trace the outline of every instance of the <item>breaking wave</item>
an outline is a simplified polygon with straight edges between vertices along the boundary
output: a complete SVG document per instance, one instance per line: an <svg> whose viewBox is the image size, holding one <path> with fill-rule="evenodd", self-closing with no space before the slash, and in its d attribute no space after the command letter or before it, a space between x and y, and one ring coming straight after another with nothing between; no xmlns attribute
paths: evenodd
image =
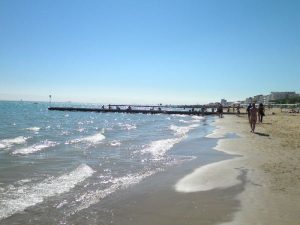
<svg viewBox="0 0 300 225"><path fill-rule="evenodd" d="M79 143L83 142L93 144L97 144L101 142L105 139L105 136L101 133L97 133L97 134L81 138L72 140L68 142L66 142L66 144L70 144Z"/></svg>
<svg viewBox="0 0 300 225"><path fill-rule="evenodd" d="M58 145L58 143L56 142L46 140L46 141L43 142L38 144L35 144L31 146L19 149L16 150L11 153L14 155L18 154L25 155L30 154L43 150L47 148L53 147Z"/></svg>
<svg viewBox="0 0 300 225"><path fill-rule="evenodd" d="M141 151L142 154L149 153L152 155L155 160L160 160L166 153L169 150L176 144L182 141L186 136L189 131L194 128L199 126L199 123L196 124L193 124L189 126L178 126L172 125L171 124L170 129L175 132L175 138L165 139L154 141L150 143L150 145Z"/></svg>
<svg viewBox="0 0 300 225"><path fill-rule="evenodd" d="M9 139L4 139L0 141L0 149L10 148L14 146L14 145L18 145L26 143L27 138L23 136L20 136L15 138Z"/></svg>
<svg viewBox="0 0 300 225"><path fill-rule="evenodd" d="M78 184L83 181L94 173L93 169L86 164L82 164L74 170L69 173L61 175L60 177L52 178L47 179L37 184L25 185L18 187L17 188L11 185L4 192L0 194L0 219L6 218L18 212L20 212L31 206L35 205L44 201L44 199L50 197L67 192L73 188Z"/></svg>
<svg viewBox="0 0 300 225"><path fill-rule="evenodd" d="M25 129L27 130L35 132L38 132L40 129L40 127L30 127L28 128Z"/></svg>

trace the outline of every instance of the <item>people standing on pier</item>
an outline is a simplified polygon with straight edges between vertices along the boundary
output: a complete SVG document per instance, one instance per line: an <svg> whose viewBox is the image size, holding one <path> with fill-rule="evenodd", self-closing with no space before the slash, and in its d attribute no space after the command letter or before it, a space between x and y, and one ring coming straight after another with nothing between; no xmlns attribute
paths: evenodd
<svg viewBox="0 0 300 225"><path fill-rule="evenodd" d="M240 114L240 104L238 104L237 107L237 113Z"/></svg>
<svg viewBox="0 0 300 225"><path fill-rule="evenodd" d="M201 109L201 113L203 117L205 114L206 109L205 106L202 106Z"/></svg>
<svg viewBox="0 0 300 225"><path fill-rule="evenodd" d="M223 118L223 108L222 104L219 103L217 108L217 112L219 116L219 118Z"/></svg>
<svg viewBox="0 0 300 225"><path fill-rule="evenodd" d="M257 123L258 110L255 105L255 103L252 103L252 106L250 110L250 122L251 132L255 133L253 132L255 132L256 121Z"/></svg>
<svg viewBox="0 0 300 225"><path fill-rule="evenodd" d="M263 122L263 118L265 115L264 111L265 113L265 109L263 103L260 103L258 109L259 122L262 123Z"/></svg>

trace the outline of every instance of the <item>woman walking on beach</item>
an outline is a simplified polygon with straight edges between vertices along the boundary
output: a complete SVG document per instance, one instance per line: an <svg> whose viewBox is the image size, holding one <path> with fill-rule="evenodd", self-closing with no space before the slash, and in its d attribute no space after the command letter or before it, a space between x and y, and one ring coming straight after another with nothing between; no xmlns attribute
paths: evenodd
<svg viewBox="0 0 300 225"><path fill-rule="evenodd" d="M252 106L252 105L250 102L247 108L247 111L249 123L251 123L250 120L250 110Z"/></svg>
<svg viewBox="0 0 300 225"><path fill-rule="evenodd" d="M253 132L255 132L255 128L257 120L258 109L256 107L254 102L252 105L252 108L250 110L250 122L251 132L255 133Z"/></svg>
<svg viewBox="0 0 300 225"><path fill-rule="evenodd" d="M265 116L264 110L265 112L264 105L261 103L260 103L258 108L259 122L262 123L263 121L263 116Z"/></svg>

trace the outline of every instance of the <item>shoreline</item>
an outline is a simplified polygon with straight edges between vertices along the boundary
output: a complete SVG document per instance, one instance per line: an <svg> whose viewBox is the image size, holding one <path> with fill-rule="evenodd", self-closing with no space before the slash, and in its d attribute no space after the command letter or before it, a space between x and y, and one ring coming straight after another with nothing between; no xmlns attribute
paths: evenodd
<svg viewBox="0 0 300 225"><path fill-rule="evenodd" d="M220 139L215 149L230 154L242 155L239 159L229 161L224 169L228 170L236 168L241 168L246 172L247 180L244 191L237 196L241 204L240 210L236 212L234 218L231 222L219 223L223 225L239 225L266 224L279 225L286 224L297 225L300 218L299 214L300 208L300 169L299 167L300 155L296 148L300 146L298 138L300 133L296 130L300 120L299 115L282 114L277 110L273 115L271 111L265 119L267 122L257 125L255 134L250 133L250 128L246 116L227 116L223 119L218 119L216 122L217 129L208 138L218 138L223 137L232 132L236 133L240 138L232 139ZM221 168L216 167L211 167L212 171L222 177L224 173ZM236 179L236 174L232 173L229 179Z"/></svg>
<svg viewBox="0 0 300 225"><path fill-rule="evenodd" d="M298 128L300 117L277 113L273 116L270 112L265 119L266 123L257 125L257 134L250 133L250 128L246 116L226 116L222 119L215 118L205 119L202 127L194 128L185 139L175 145L169 153L183 159L182 163L174 164L166 169L146 178L139 183L122 188L98 202L69 216L65 221L71 224L81 224L85 223L98 224L149 225L147 224L168 225L198 224L207 225L250 225L254 224L291 225L296 225L299 220L298 214L300 207L300 169L299 164L300 158L299 149L300 143L298 139L300 132L294 130ZM11 218L0 221L0 224L10 223L15 224L20 221L24 224L31 224L31 215L40 213L47 218L42 207L29 209L29 214L18 214ZM187 155L191 160L185 161Z"/></svg>
<svg viewBox="0 0 300 225"><path fill-rule="evenodd" d="M194 171L198 168L209 167L219 163L226 163L237 158L231 155L214 149L218 143L216 139L206 138L207 133L200 137L198 132L202 129L192 131L187 138L173 147L172 154L180 155L180 153L191 154L195 153L198 157L184 163L172 166L164 171L153 175L142 181L138 184L117 192L113 195L106 198L97 204L90 206L89 211L95 211L96 221L105 224L110 220L112 224L135 225L150 225L154 224L163 225L170 225L199 224L211 225L231 221L240 207L240 203L237 199L238 194L243 192L246 182L246 177L244 173L237 173L238 181L219 189L210 189L206 191L184 192L176 190L176 185L181 179ZM74 224L81 224L85 222L84 216L79 217L74 221L71 219ZM215 125L211 126L211 122L208 129L215 129ZM85 209L80 214L85 215Z"/></svg>
<svg viewBox="0 0 300 225"><path fill-rule="evenodd" d="M108 195L97 202L93 203L87 208L82 208L74 214L70 213L73 209L72 207L58 208L54 204L59 196L49 199L40 204L27 208L23 213L21 212L0 221L0 224L37 224L43 221L58 223L62 219L68 224L113 224L144 225L154 223L159 225L168 224L176 225L189 224L198 224L200 220L210 225L231 220L234 213L239 207L239 202L234 197L243 190L245 180L241 177L242 182L237 185L233 188L227 188L224 190L214 190L205 192L185 193L177 192L174 186L181 178L190 173L196 168L223 160L228 160L233 157L220 151L213 150L218 141L204 137L216 128L213 124L214 118L209 117L202 121L203 126L198 126L191 130L185 139L173 146L169 153L173 156L178 157L178 163L166 168L166 169L146 178L139 183L118 188L113 193ZM48 218L50 214L52 218Z"/></svg>

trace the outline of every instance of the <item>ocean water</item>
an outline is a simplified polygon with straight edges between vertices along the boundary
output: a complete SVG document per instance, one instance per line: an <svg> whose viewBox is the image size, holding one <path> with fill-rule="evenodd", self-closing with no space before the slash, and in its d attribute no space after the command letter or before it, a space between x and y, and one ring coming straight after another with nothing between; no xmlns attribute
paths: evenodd
<svg viewBox="0 0 300 225"><path fill-rule="evenodd" d="M213 119L199 116L124 114L112 113L70 112L48 111L49 103L17 102L10 102L0 101L0 224L22 224L71 224L70 219L77 215L83 209L89 217L89 207L99 203L104 199L141 182L146 179L169 168L192 160L201 155L197 152L173 151L174 147L189 137L192 132L203 138L209 131L209 125ZM83 104L78 106L86 107L90 105ZM51 215L51 222L47 221Z"/></svg>

